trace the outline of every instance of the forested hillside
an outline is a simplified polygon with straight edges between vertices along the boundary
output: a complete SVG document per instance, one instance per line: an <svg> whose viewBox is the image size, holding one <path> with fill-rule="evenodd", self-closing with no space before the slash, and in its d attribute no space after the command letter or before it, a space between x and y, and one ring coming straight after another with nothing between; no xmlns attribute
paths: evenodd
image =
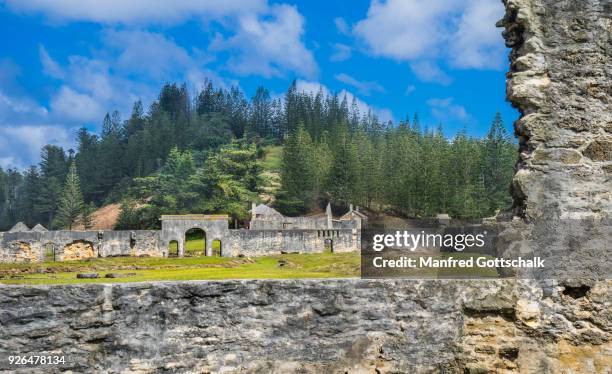
<svg viewBox="0 0 612 374"><path fill-rule="evenodd" d="M118 229L155 227L160 213L204 213L227 212L238 220L247 218L250 204L269 183L262 171L262 158L265 146L282 145L281 185L275 198L277 208L287 214L299 214L314 210L330 201L336 206L346 206L350 203L413 217L425 217L444 212L456 217L472 218L487 216L510 205L508 190L517 149L506 132L499 114L495 116L488 134L484 139L475 139L462 132L451 139L444 138L440 125L426 126L420 123L417 116L395 123L382 123L371 113L360 113L357 104L342 97L298 92L295 83L290 86L283 99L272 99L266 88L260 87L249 101L238 88L217 89L210 83L192 99L184 85L166 84L157 99L146 111L139 101L134 104L131 115L123 121L117 111L104 117L101 134L93 134L83 127L76 135L77 150L65 150L51 144L42 148L40 164L23 171L0 169L0 230L6 230L20 220L31 226L39 222L50 228L68 228L79 224L88 228L90 214L95 208L111 202L122 202Z"/></svg>

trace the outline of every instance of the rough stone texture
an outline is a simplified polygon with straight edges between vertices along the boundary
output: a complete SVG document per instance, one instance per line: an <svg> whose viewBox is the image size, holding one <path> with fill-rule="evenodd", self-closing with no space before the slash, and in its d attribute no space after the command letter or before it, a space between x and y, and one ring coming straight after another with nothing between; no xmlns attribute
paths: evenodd
<svg viewBox="0 0 612 374"><path fill-rule="evenodd" d="M63 250L63 253L61 257L62 260L80 260L95 257L95 253L93 245L94 243L82 240L78 240L66 245Z"/></svg>
<svg viewBox="0 0 612 374"><path fill-rule="evenodd" d="M160 248L158 244L159 231L141 230L137 231L52 231L0 232L0 262L24 262L41 261L44 257L45 248L53 248L56 260L69 260L93 257L126 256L164 256L164 248ZM72 245L84 242L91 243L93 251L88 249L86 253L81 253L80 249L76 252ZM27 244L30 249L26 251L27 247L19 243Z"/></svg>
<svg viewBox="0 0 612 374"><path fill-rule="evenodd" d="M29 243L21 242L16 242L18 243L13 243L12 248L15 254L16 262L35 262L39 260L38 254L32 251L32 247Z"/></svg>
<svg viewBox="0 0 612 374"><path fill-rule="evenodd" d="M65 354L69 362L68 368L76 372L152 372L373 373L475 373L498 372L547 373L608 373L612 368L610 283L595 283L582 292L553 283L544 286L525 281L313 280L173 282L101 285L49 286L0 286L0 357L11 353L30 354Z"/></svg>
<svg viewBox="0 0 612 374"><path fill-rule="evenodd" d="M279 254L284 252L307 253L312 253L323 252L326 248L326 241L331 244L332 251L337 253L344 252L352 252L360 249L361 241L361 234L360 230L354 229L338 229L336 230L232 230L231 229L228 244L223 247L227 256L237 256L241 254L248 256L259 256L263 254Z"/></svg>
<svg viewBox="0 0 612 374"><path fill-rule="evenodd" d="M505 0L507 13L499 25L505 27L504 36L508 47L512 48L510 70L508 74L507 97L521 113L521 117L515 124L515 132L519 139L520 156L513 184L515 213L531 219L543 217L575 218L608 216L612 210L612 182L610 175L612 132L612 8L610 0Z"/></svg>

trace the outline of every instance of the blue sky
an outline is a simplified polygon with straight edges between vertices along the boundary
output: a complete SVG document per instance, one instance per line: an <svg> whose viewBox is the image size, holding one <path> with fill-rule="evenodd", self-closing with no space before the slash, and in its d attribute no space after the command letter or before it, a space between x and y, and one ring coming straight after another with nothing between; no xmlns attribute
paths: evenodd
<svg viewBox="0 0 612 374"><path fill-rule="evenodd" d="M164 82L185 82L194 93L207 78L222 86L238 85L250 98L258 85L264 85L275 95L281 95L295 78L300 90L324 90L356 98L363 110L371 110L383 119L399 120L418 111L422 124L432 126L441 123L448 137L465 128L471 135L484 136L495 112L500 110L509 130L518 113L505 102L505 75L508 52L495 23L504 14L501 0L356 0L352 1L192 0L172 1L126 0L69 0L55 1L33 0L0 0L0 33L4 36L0 43L0 167L23 167L38 162L40 146L51 142L68 148L74 145L74 131L82 125L98 132L104 113L117 109L126 118L129 114L132 102L140 98L148 106L155 98Z"/></svg>

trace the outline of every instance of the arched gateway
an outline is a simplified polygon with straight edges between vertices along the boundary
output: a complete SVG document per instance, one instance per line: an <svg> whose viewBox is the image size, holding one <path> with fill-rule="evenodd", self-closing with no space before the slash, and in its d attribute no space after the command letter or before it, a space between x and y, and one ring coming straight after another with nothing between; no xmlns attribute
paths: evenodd
<svg viewBox="0 0 612 374"><path fill-rule="evenodd" d="M166 249L171 241L176 241L178 244L178 256L182 258L185 254L185 233L194 229L199 229L205 232L206 250L205 256L213 256L213 240L217 239L223 242L229 238L228 215L207 215L191 214L189 215L162 215L161 219L162 223L161 239Z"/></svg>

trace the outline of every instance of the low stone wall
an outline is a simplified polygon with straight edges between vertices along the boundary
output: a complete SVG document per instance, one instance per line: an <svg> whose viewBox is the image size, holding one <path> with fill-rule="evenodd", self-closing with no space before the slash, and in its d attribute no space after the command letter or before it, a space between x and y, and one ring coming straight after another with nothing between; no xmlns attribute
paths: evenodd
<svg viewBox="0 0 612 374"><path fill-rule="evenodd" d="M159 245L159 231L140 230L138 231L59 231L37 232L10 232L0 233L0 262L33 262L44 261L46 255L57 261L68 260L75 260L96 257L123 256L164 256L164 251Z"/></svg>
<svg viewBox="0 0 612 374"><path fill-rule="evenodd" d="M66 260L77 260L95 257L128 256L143 256L162 257L168 255L168 238L179 238L179 250L184 247L184 232L181 240L181 230L169 232L146 230L134 231L64 231L0 233L0 262L6 263L19 262L37 262L47 260L61 261ZM207 231L207 248L212 248L212 240L220 239L222 247L222 255L226 257L247 256L260 256L278 254L285 252L310 253L323 252L330 243L334 252L342 252L359 251L361 232L355 229L313 230L230 230L226 229L221 232ZM206 255L212 255L212 250L208 250Z"/></svg>
<svg viewBox="0 0 612 374"><path fill-rule="evenodd" d="M283 253L312 253L323 252L326 248L326 240L330 242L333 252L348 252L360 250L360 231L351 229L338 229L336 230L230 230L228 240L224 243L222 252L224 256L254 256L271 255Z"/></svg>
<svg viewBox="0 0 612 374"><path fill-rule="evenodd" d="M568 285L551 283L543 285L525 281L505 280L464 281L454 280L355 280L276 280L176 282L50 286L0 286L0 371L6 368L6 355L64 355L67 363L62 369L77 372L118 372L333 373L572 373L609 373L612 368L611 352L612 310L609 306L609 282ZM31 369L13 367L10 372L26 372Z"/></svg>
<svg viewBox="0 0 612 374"><path fill-rule="evenodd" d="M119 256L144 256L159 257L164 256L164 248L159 245L159 239L160 235L159 231L149 230L137 230L135 231L106 231L102 232L103 238L100 242L99 249L100 257Z"/></svg>
<svg viewBox="0 0 612 374"><path fill-rule="evenodd" d="M260 219L251 221L251 229L258 230L268 230L291 229L313 229L327 227L327 219L324 215L319 217L283 217L283 219L268 220Z"/></svg>

